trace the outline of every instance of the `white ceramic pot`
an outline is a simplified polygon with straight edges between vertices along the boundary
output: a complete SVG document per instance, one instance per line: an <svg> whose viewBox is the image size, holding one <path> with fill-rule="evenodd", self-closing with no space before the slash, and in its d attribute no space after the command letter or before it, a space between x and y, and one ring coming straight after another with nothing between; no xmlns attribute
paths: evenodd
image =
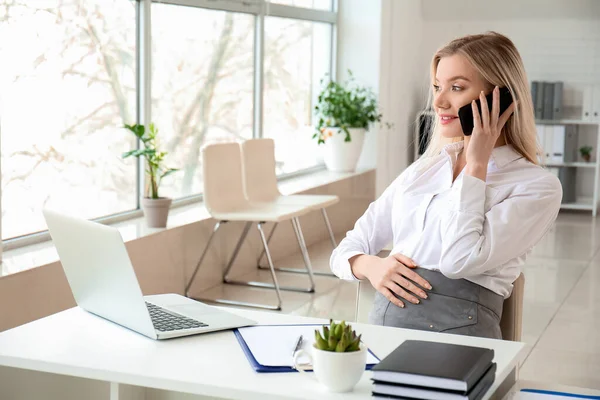
<svg viewBox="0 0 600 400"><path fill-rule="evenodd" d="M167 224L169 209L173 199L167 198L160 198L156 199L148 198L142 198L142 207L146 220L148 227L155 228L165 228Z"/></svg>
<svg viewBox="0 0 600 400"><path fill-rule="evenodd" d="M349 128L351 142L345 142L346 134L339 128L326 128L326 130L333 132L331 136L326 135L324 144L322 144L324 162L330 171L339 172L350 172L355 171L363 146L366 129L362 128Z"/></svg>
<svg viewBox="0 0 600 400"><path fill-rule="evenodd" d="M346 353L340 353L321 350L315 348L312 345L309 352L305 350L300 350L294 354L294 367L299 371L304 373L312 367L315 378L331 392L347 392L351 391L361 378L366 368L367 348L361 344L359 351ZM299 364L298 359L303 356L307 356L310 360L310 364Z"/></svg>

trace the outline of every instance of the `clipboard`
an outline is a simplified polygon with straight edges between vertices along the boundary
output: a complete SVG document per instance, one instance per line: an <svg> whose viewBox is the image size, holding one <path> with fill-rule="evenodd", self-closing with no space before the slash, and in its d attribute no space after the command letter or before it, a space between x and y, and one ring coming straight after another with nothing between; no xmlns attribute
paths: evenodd
<svg viewBox="0 0 600 400"><path fill-rule="evenodd" d="M280 349L283 354L289 354L290 365L271 365L264 365L259 362L253 353L240 330L256 328L274 328L273 333L277 333L277 328L304 327L318 328L323 326L323 324L291 324L289 325L270 325L254 326L243 328L238 328L233 330L234 334L238 341L251 366L256 372L265 373L298 372L298 371L291 366L293 346L287 346L286 350ZM367 360L371 359L372 362L366 364L366 370L369 370L381 360L369 349L368 350ZM305 342L312 343L314 335L313 334L310 338L304 337ZM292 342L296 338L291 336ZM288 333L289 333L289 329L285 329ZM313 328L311 332L315 332Z"/></svg>

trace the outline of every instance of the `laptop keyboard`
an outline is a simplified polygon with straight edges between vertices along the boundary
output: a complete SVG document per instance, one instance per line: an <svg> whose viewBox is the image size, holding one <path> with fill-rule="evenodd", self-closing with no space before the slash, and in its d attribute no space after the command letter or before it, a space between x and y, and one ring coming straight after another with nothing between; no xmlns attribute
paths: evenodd
<svg viewBox="0 0 600 400"><path fill-rule="evenodd" d="M145 302L155 329L162 332L169 331L173 331L203 327L207 327L208 325L199 321L189 318L183 316L177 315L165 310L162 308L150 303Z"/></svg>

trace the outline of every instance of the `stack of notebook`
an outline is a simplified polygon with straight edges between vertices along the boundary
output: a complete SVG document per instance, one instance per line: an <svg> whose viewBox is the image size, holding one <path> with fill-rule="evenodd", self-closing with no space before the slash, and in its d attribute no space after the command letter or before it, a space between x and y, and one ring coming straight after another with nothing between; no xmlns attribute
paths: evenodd
<svg viewBox="0 0 600 400"><path fill-rule="evenodd" d="M483 397L494 381L496 369L496 364L492 362L494 355L494 351L489 349L451 344L410 340L403 343L373 368L373 396L385 398L404 398L446 400L477 400Z"/></svg>

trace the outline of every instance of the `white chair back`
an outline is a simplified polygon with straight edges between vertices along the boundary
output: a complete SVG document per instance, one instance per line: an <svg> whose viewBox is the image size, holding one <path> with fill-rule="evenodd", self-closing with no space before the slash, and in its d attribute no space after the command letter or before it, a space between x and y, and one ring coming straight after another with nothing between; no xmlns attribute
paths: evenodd
<svg viewBox="0 0 600 400"><path fill-rule="evenodd" d="M208 211L212 215L220 213L232 212L244 209L248 207L248 200L246 199L244 187L241 148L238 143L233 142L231 143L221 143L208 145L202 151L202 156L204 187L204 202Z"/></svg>
<svg viewBox="0 0 600 400"><path fill-rule="evenodd" d="M244 177L246 185L246 194L249 200L254 202L257 201L264 202L275 201L280 195L277 184L275 156L273 139L251 139L243 142L242 147L242 154L244 169Z"/></svg>

